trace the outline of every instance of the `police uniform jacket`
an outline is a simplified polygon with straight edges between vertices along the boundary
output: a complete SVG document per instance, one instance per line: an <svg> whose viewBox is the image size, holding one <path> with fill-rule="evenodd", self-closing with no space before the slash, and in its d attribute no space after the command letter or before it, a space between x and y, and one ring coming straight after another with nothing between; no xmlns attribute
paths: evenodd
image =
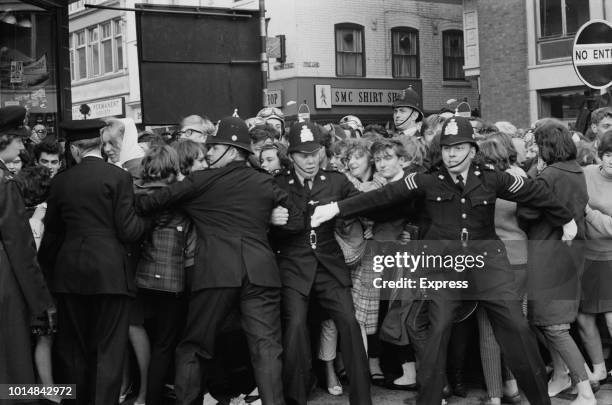
<svg viewBox="0 0 612 405"><path fill-rule="evenodd" d="M358 194L359 192L346 176L336 171L320 170L314 178L310 191L303 186L293 170L289 170L277 175L275 179L280 187L289 194L291 203L298 209L300 218L303 226L302 231L289 234L278 232L274 235L274 244L281 273L283 287L290 287L305 295L309 295L318 266L322 266L334 276L342 286L351 286L350 274L344 260L342 252L334 236L335 222L331 221L323 224L318 228L312 229L310 225L310 218L316 206L344 199Z"/></svg>
<svg viewBox="0 0 612 405"><path fill-rule="evenodd" d="M193 221L197 236L194 271L191 289L195 291L211 288L241 287L246 276L253 285L265 287L281 287L278 268L268 238L269 223L272 210L279 205L287 206L287 195L274 181L272 176L247 166L245 162L233 162L224 167L194 172L181 181L152 194L140 197L137 202L139 209L145 213L174 207L183 209Z"/></svg>
<svg viewBox="0 0 612 405"><path fill-rule="evenodd" d="M87 294L108 294L131 295L135 294L134 269L126 246L139 240L146 227L146 221L136 215L134 204L133 182L129 173L96 157L85 157L79 164L63 172L57 174L52 181L45 219L45 231L39 253L40 261L51 270L51 290L58 293Z"/></svg>
<svg viewBox="0 0 612 405"><path fill-rule="evenodd" d="M445 168L437 168L426 173L411 173L401 181L394 182L382 188L338 203L340 214L346 216L361 213L376 207L382 210L396 202L418 198L424 198L424 208L431 223L421 247L425 254L455 254L464 246L468 246L472 254L486 257L485 266L503 270L508 267L505 246L495 233L494 210L496 198L524 203L543 210L542 214L553 226L562 226L573 218L572 213L553 197L545 185L507 173L472 164L469 169L466 184L462 189L456 185ZM484 270L491 276L479 278L474 286L477 291L489 290L495 286L514 281L513 275ZM461 240L465 243L455 242Z"/></svg>
<svg viewBox="0 0 612 405"><path fill-rule="evenodd" d="M21 193L17 184L10 176L5 176L0 170L0 318L2 322L0 330L0 380L4 383L34 383L35 379L33 370L30 341L31 333L30 322L33 316L42 316L46 310L54 306L51 296L36 258L36 249Z"/></svg>

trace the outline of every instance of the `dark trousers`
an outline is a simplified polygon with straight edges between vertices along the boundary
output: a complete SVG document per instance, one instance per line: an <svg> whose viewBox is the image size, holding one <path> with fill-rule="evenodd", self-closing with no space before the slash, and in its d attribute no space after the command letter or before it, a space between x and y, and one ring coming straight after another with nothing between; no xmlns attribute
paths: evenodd
<svg viewBox="0 0 612 405"><path fill-rule="evenodd" d="M327 311L338 328L340 348L350 384L349 398L352 405L371 405L369 369L368 362L359 327L355 317L350 288L342 286L326 269L318 268L311 293L322 308ZM310 378L311 362L311 355L308 334L307 319L310 296L306 296L291 288L285 287L282 291L283 343L284 386L287 403L293 405L306 405Z"/></svg>
<svg viewBox="0 0 612 405"><path fill-rule="evenodd" d="M127 353L128 341L129 305L132 299L126 296L116 295L93 295L57 294L58 308L58 332L54 345L57 355L57 383L76 384L76 400L63 402L81 404L107 405L116 403L119 398L122 378L122 364Z"/></svg>
<svg viewBox="0 0 612 405"><path fill-rule="evenodd" d="M516 293L502 286L497 293L498 300L480 301L480 305L486 310L505 359L509 367L516 377L519 385L532 405L550 405L547 389L545 368L539 353L535 337L521 311L521 305ZM442 391L445 381L447 350L450 338L455 310L459 307L460 301L453 299L458 297L455 290L439 290L428 295L427 311L429 322L429 329L427 341L423 345L417 377L420 388L417 405L440 405L442 398Z"/></svg>
<svg viewBox="0 0 612 405"><path fill-rule="evenodd" d="M151 350L146 398L149 405L161 405L164 401L163 395L165 382L169 372L173 365L176 346L184 326L187 307L186 295L145 290L139 292L143 301L145 320L144 325L150 340Z"/></svg>
<svg viewBox="0 0 612 405"><path fill-rule="evenodd" d="M215 339L220 326L236 304L240 305L242 327L246 335L256 381L263 404L274 405L284 405L282 389L282 355L280 317L280 289L256 286L245 280L241 288L221 288L207 289L191 293L189 300L189 306L184 335L176 350L176 367L175 390L177 398L177 405L190 405L201 404L203 395L202 382L214 353Z"/></svg>

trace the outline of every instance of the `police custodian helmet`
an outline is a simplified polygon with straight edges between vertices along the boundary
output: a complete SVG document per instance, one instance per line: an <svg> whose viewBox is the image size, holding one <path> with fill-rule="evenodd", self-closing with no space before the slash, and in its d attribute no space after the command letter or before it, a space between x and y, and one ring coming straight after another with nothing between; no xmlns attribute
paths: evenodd
<svg viewBox="0 0 612 405"><path fill-rule="evenodd" d="M409 107L415 110L420 114L416 121L421 121L424 115L422 111L420 96L411 86L403 90L399 98L394 101L392 106L393 108L404 107Z"/></svg>
<svg viewBox="0 0 612 405"><path fill-rule="evenodd" d="M221 119L219 123L218 130L214 136L209 136L206 141L206 145L221 144L232 146L242 149L252 154L252 151L250 145L249 131L245 122L241 119L237 117L230 117L232 116Z"/></svg>
<svg viewBox="0 0 612 405"><path fill-rule="evenodd" d="M443 125L441 134L440 143L441 146L450 146L465 143L470 143L477 147L478 146L473 129L468 118L457 116L448 119Z"/></svg>

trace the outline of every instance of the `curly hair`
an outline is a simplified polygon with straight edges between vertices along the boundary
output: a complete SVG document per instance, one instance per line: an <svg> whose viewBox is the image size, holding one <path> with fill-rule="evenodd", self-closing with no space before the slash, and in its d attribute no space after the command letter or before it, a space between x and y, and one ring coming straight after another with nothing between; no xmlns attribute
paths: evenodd
<svg viewBox="0 0 612 405"><path fill-rule="evenodd" d="M179 164L180 172L185 176L189 174L195 162L198 158L201 152L204 156L206 153L206 148L204 144L200 143L187 139L181 139L176 141L171 145L176 151L178 155Z"/></svg>
<svg viewBox="0 0 612 405"><path fill-rule="evenodd" d="M48 168L41 166L30 166L28 167L24 167L15 178L20 188L26 207L32 207L38 205L47 199L49 192L51 181L51 173Z"/></svg>
<svg viewBox="0 0 612 405"><path fill-rule="evenodd" d="M555 119L549 118L544 121L535 129L535 140L538 147L540 156L545 163L549 165L559 162L576 159L577 153L577 149L575 144L572 139L569 129L560 121Z"/></svg>

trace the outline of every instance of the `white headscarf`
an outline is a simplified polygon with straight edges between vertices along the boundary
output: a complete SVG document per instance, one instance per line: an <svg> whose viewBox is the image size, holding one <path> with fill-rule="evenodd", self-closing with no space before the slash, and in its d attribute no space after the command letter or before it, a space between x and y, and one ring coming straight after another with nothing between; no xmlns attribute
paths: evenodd
<svg viewBox="0 0 612 405"><path fill-rule="evenodd" d="M124 163L130 160L143 158L145 154L142 148L138 144L138 132L133 119L129 118L117 119L124 124L124 132L122 144L119 161L115 164L121 168Z"/></svg>

